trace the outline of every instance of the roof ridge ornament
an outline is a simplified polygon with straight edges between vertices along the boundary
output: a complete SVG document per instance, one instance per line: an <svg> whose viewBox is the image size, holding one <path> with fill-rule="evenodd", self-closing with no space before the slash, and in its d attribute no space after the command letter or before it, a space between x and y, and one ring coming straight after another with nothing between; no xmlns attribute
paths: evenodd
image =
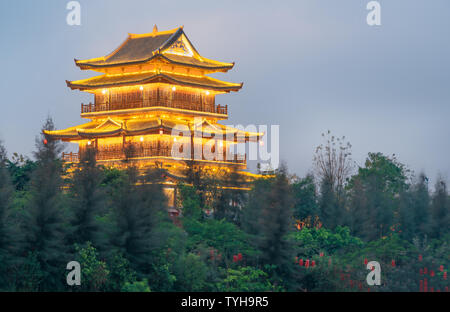
<svg viewBox="0 0 450 312"><path fill-rule="evenodd" d="M156 24L155 24L153 28L153 33L157 33L158 32L158 28Z"/></svg>

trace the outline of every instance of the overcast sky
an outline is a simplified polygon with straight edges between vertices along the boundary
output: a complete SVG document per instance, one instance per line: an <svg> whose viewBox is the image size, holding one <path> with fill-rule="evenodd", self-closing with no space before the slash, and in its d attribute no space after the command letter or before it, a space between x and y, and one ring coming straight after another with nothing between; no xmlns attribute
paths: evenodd
<svg viewBox="0 0 450 312"><path fill-rule="evenodd" d="M450 0L381 0L381 26L369 27L366 22L368 0L216 1L81 0L81 26L67 26L66 21L66 1L0 1L0 64L3 72L1 85L0 137L9 151L30 155L34 147L34 139L48 113L53 117L58 129L80 124L80 103L94 101L90 95L68 89L64 81L86 78L96 74L79 70L72 60L102 56L112 52L131 33L151 32L154 24L162 31L183 25L187 35L203 56L223 61L237 62L232 71L215 75L218 79L245 83L241 92L217 96L217 103L228 104L230 118L227 124L280 124L280 155L292 172L302 176L310 170L315 146L321 143L321 133L329 129L337 136L345 135L353 146L353 159L361 165L369 151L395 155L417 173L423 170L434 180L439 172L447 179L450 175L450 122Z"/></svg>

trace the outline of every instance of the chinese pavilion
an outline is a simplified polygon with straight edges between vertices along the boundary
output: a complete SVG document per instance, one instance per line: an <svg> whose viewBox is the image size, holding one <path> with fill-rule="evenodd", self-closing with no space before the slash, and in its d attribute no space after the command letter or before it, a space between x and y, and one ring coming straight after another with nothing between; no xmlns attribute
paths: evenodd
<svg viewBox="0 0 450 312"><path fill-rule="evenodd" d="M126 40L110 54L102 57L84 60L75 60L76 65L82 70L92 70L103 74L91 78L74 81L66 81L68 87L93 94L95 103L81 104L81 117L90 120L89 122L62 130L44 132L51 138L79 144L79 153L63 153L63 160L70 162L78 162L80 154L88 148L95 149L97 162L107 166L124 167L131 163L138 168L143 169L159 164L173 176L180 176L185 168L188 161L204 168L218 172L233 169L247 174L241 170L246 168L246 156L232 153L233 148L238 142L258 141L263 134L243 131L219 124L218 121L228 119L228 106L215 103L215 95L241 90L243 84L226 82L206 76L208 73L225 72L233 68L234 64L207 59L199 54L183 31L183 27L167 31L158 31L156 24L152 32L144 34L129 34ZM167 187L167 192L171 193L171 187ZM209 157L204 156L207 149Z"/></svg>

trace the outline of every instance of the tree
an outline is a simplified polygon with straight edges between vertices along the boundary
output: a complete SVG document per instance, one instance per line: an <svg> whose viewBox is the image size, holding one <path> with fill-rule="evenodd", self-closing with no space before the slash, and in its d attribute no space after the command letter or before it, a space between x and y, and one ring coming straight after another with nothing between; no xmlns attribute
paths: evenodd
<svg viewBox="0 0 450 312"><path fill-rule="evenodd" d="M351 145L349 142L345 142L345 135L341 138L337 138L328 130L326 134L322 133L322 137L326 140L326 144L322 144L317 147L313 158L316 172L320 182L324 184L324 181L331 186L332 190L337 193L338 197L340 196L347 178L353 169L353 165L351 159Z"/></svg>
<svg viewBox="0 0 450 312"><path fill-rule="evenodd" d="M293 202L290 191L290 187L286 168L283 166L277 170L275 177L267 181L262 181L262 183L257 183L251 192L249 204L244 215L245 217L243 221L244 230L253 235L253 241L257 248L261 252L260 261L261 265L273 265L272 277L278 280L284 279L287 284L293 278L291 256L293 252L286 237L292 225L293 229L292 217Z"/></svg>
<svg viewBox="0 0 450 312"><path fill-rule="evenodd" d="M403 164L397 161L394 154L391 158L380 153L369 153L365 163L365 167L358 168L358 173L351 178L346 189L353 193L356 183L361 183L360 189L364 191L365 198L367 206L361 206L361 214L368 213L373 216L372 229L366 238L370 240L382 237L387 235L395 221L395 217L398 213L399 207L399 198L401 193L407 189L407 175L408 171ZM358 205L352 208L358 209Z"/></svg>
<svg viewBox="0 0 450 312"><path fill-rule="evenodd" d="M420 174L416 183L410 186L409 190L405 190L400 194L399 213L400 223L403 237L410 239L417 236L422 238L429 233L430 223L430 198L428 188L428 180L424 174Z"/></svg>
<svg viewBox="0 0 450 312"><path fill-rule="evenodd" d="M71 190L72 205L71 210L72 214L71 219L72 232L69 238L69 244L83 244L89 241L97 248L102 248L104 244L100 225L96 218L102 213L104 213L106 201L105 197L105 193L101 185L103 178L102 172L98 167L96 163L95 149L89 148L82 155L77 168L74 170L73 175Z"/></svg>
<svg viewBox="0 0 450 312"><path fill-rule="evenodd" d="M318 213L316 187L313 175L309 173L305 178L299 179L294 182L291 186L293 195L294 203L294 209L293 213L294 217L301 220L306 218L310 216L316 216Z"/></svg>
<svg viewBox="0 0 450 312"><path fill-rule="evenodd" d="M319 215L324 225L333 228L339 225L343 224L344 209L345 203L344 188L348 177L353 169L353 164L351 160L351 144L345 141L345 135L341 138L336 138L328 129L327 133L321 136L327 141L317 147L313 158L315 167L316 175L319 179L320 190L319 203Z"/></svg>
<svg viewBox="0 0 450 312"><path fill-rule="evenodd" d="M318 204L318 214L324 226L333 229L337 226L342 224L344 210L343 206L339 200L337 193L333 190L333 186L330 180L324 178L321 183L320 190L320 194Z"/></svg>
<svg viewBox="0 0 450 312"><path fill-rule="evenodd" d="M431 223L431 236L435 238L440 238L444 233L448 233L450 224L450 202L446 184L440 177L435 184L435 191L433 195L431 209L431 214L432 218Z"/></svg>
<svg viewBox="0 0 450 312"><path fill-rule="evenodd" d="M130 262L131 268L137 272L138 278L144 278L151 272L153 263L158 252L165 242L164 230L159 227L163 224L164 217L168 218L166 207L166 200L160 182L162 174L159 170L153 171L149 171L144 178L140 181L140 185L136 185L138 181L137 170L130 166L127 170L127 176L125 180L117 189L113 196L114 208L113 218L115 225L114 231L111 235L111 241L113 248L118 251Z"/></svg>
<svg viewBox="0 0 450 312"><path fill-rule="evenodd" d="M18 225L17 223L13 223L11 219L12 207L13 188L7 168L7 159L6 150L0 140L0 290L7 290L9 286L8 275L14 262L14 251L13 246L15 245L16 233L15 229Z"/></svg>
<svg viewBox="0 0 450 312"><path fill-rule="evenodd" d="M54 291L62 288L62 284L65 279L64 275L66 262L64 243L64 213L65 209L62 190L62 181L61 177L62 171L61 161L58 157L62 149L61 143L46 137L42 133L36 140L36 146L37 150L34 154L37 163L37 167L33 172L30 182L30 199L27 205L24 217L24 252L29 255L33 253L39 266L42 271L42 279L36 290L50 290ZM53 121L48 117L43 127L43 130L50 130L54 129Z"/></svg>
<svg viewBox="0 0 450 312"><path fill-rule="evenodd" d="M352 182L352 186L349 190L348 195L348 209L346 215L346 222L349 226L353 235L357 236L366 240L373 237L373 230L372 226L375 222L374 216L374 212L368 200L364 183L360 178L355 178Z"/></svg>
<svg viewBox="0 0 450 312"><path fill-rule="evenodd" d="M108 278L110 273L105 262L98 259L98 253L95 247L89 242L87 242L84 247L77 244L75 245L76 253L76 260L80 263L81 271L81 285L80 289L83 291L103 291L107 289Z"/></svg>

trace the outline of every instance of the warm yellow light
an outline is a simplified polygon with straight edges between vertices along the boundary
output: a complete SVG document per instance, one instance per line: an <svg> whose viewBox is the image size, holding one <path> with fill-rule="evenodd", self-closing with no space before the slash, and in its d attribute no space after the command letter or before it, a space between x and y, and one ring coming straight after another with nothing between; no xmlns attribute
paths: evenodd
<svg viewBox="0 0 450 312"><path fill-rule="evenodd" d="M91 141L88 141L87 144L90 145L91 145Z"/></svg>
<svg viewBox="0 0 450 312"><path fill-rule="evenodd" d="M221 140L219 143L220 148L221 147L223 146L223 142Z"/></svg>
<svg viewBox="0 0 450 312"><path fill-rule="evenodd" d="M176 91L176 87L174 85L172 88L172 91Z"/></svg>
<svg viewBox="0 0 450 312"><path fill-rule="evenodd" d="M205 92L207 96L208 95L211 93L208 91Z"/></svg>
<svg viewBox="0 0 450 312"><path fill-rule="evenodd" d="M264 146L264 141L260 141L260 146Z"/></svg>
<svg viewBox="0 0 450 312"><path fill-rule="evenodd" d="M161 135L163 134L163 130L161 129L159 132L160 136Z"/></svg>
<svg viewBox="0 0 450 312"><path fill-rule="evenodd" d="M174 138L174 142L178 141L177 140L175 136Z"/></svg>
<svg viewBox="0 0 450 312"><path fill-rule="evenodd" d="M140 86L139 90L140 88L140 92L141 91L144 89L143 86Z"/></svg>
<svg viewBox="0 0 450 312"><path fill-rule="evenodd" d="M102 92L102 94L105 94L106 93L106 89L103 89Z"/></svg>
<svg viewBox="0 0 450 312"><path fill-rule="evenodd" d="M144 140L144 139L141 135L140 140L142 143Z"/></svg>

